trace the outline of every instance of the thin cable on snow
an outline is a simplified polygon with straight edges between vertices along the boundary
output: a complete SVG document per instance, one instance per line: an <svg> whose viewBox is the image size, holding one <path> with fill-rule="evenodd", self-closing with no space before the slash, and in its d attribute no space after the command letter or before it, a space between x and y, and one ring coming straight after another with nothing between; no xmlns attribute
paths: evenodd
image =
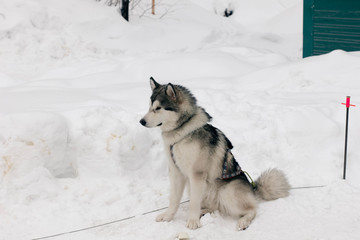
<svg viewBox="0 0 360 240"><path fill-rule="evenodd" d="M134 218L139 215L136 215L128 217L122 219L116 220L109 222L101 224L75 230L61 233L51 235L37 238L30 239L33 240L38 240L52 238L64 235L71 234L75 233L92 229L109 225L120 222L129 220ZM165 207L161 208L149 211L141 214L141 216L142 216L156 212L163 210L168 208L169 207ZM186 201L183 201L179 204L183 204L189 202L189 200L184 200Z"/></svg>
<svg viewBox="0 0 360 240"><path fill-rule="evenodd" d="M101 224L75 230L61 233L51 235L37 238L30 239L33 240L39 240L52 238L75 233L88 230L105 226L125 221L132 219L136 217L136 215L128 217L121 219L112 221ZM295 187L289 188L293 190L302 189L320 188L327 187L324 185L321 185L317 186L311 186ZM141 216L142 216L156 212L163 210L168 208L169 207L165 207L161 208L149 211L141 214ZM189 200L184 200L186 201L183 201L179 204L183 204L189 202Z"/></svg>
<svg viewBox="0 0 360 240"><path fill-rule="evenodd" d="M322 188L327 186L324 185L321 185L317 186L311 186L297 187L293 187L289 189L295 190L299 189L303 189L318 188Z"/></svg>

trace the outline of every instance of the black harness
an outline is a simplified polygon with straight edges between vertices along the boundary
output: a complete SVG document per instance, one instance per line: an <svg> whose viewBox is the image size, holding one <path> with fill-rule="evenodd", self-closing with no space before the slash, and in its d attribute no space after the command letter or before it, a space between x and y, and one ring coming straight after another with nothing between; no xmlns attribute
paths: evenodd
<svg viewBox="0 0 360 240"><path fill-rule="evenodd" d="M240 166L237 162L230 150L229 148L224 155L223 163L222 176L218 179L225 180L231 180L241 178L239 179L244 179L244 177L250 183L244 173ZM179 169L178 165L177 165L173 149L174 145L178 142L175 143L170 145L170 155L173 162L175 166Z"/></svg>
<svg viewBox="0 0 360 240"><path fill-rule="evenodd" d="M223 180L228 180L241 175L242 171L243 172L240 166L235 159L229 148L225 154L223 161L223 168L221 178Z"/></svg>

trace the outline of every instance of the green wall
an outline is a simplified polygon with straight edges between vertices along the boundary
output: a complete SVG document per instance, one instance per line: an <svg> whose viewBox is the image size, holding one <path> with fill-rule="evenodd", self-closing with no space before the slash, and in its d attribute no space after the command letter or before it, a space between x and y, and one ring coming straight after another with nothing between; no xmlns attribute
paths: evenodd
<svg viewBox="0 0 360 240"><path fill-rule="evenodd" d="M347 51L360 51L360 0L304 0L303 40L303 57L324 54L336 49L341 49Z"/></svg>

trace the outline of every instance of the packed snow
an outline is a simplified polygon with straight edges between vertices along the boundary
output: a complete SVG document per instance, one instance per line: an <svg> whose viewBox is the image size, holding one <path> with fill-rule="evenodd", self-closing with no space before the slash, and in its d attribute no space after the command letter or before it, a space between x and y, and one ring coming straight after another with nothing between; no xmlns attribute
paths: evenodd
<svg viewBox="0 0 360 240"><path fill-rule="evenodd" d="M359 150L360 114L360 53L337 50L325 55L302 59L302 0L179 0L157 1L155 16L149 9L150 0L131 5L130 22L126 22L115 7L108 7L104 1L86 0L6 0L0 2L0 240L34 239L69 232L131 217L105 226L49 238L54 240L143 239L175 239L178 233L185 232L193 239L265 239L269 240L308 239L358 239L360 234L360 154ZM159 129L146 129L138 122L147 111L150 94L149 79L151 75L160 83L180 84L190 88L200 104L213 118L212 124L222 130L235 146L233 152L240 165L255 178L268 168L276 167L284 171L293 187L323 186L319 188L293 189L289 197L261 204L256 218L246 231L236 231L236 220L216 212L201 218L202 227L192 231L185 227L188 203L183 203L173 221L162 223L154 222L158 212L151 212L168 206L169 188L167 164ZM347 180L342 179L346 108L341 104L349 94L355 107L350 108ZM222 16L226 8L231 8L234 14L227 18Z"/></svg>

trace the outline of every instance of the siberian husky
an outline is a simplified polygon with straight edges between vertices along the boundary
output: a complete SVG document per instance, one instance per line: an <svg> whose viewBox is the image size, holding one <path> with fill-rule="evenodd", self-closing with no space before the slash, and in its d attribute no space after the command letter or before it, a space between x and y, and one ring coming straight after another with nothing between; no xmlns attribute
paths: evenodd
<svg viewBox="0 0 360 240"><path fill-rule="evenodd" d="M168 84L162 85L158 83L151 77L150 84L152 91L150 108L148 112L139 122L147 128L160 127L169 163L170 193L169 208L163 213L156 217L156 221L171 221L178 209L185 185L188 185L190 200L187 227L191 229L200 228L200 217L204 214L218 210L220 213L232 216L238 219L237 224L237 230L245 230L249 225L256 215L257 204L264 200L272 200L288 196L290 187L286 178L282 171L275 169L265 171L254 183L250 183L231 153L232 144L222 131L209 124L211 117L203 108L197 105L197 100L187 88L179 85Z"/></svg>

